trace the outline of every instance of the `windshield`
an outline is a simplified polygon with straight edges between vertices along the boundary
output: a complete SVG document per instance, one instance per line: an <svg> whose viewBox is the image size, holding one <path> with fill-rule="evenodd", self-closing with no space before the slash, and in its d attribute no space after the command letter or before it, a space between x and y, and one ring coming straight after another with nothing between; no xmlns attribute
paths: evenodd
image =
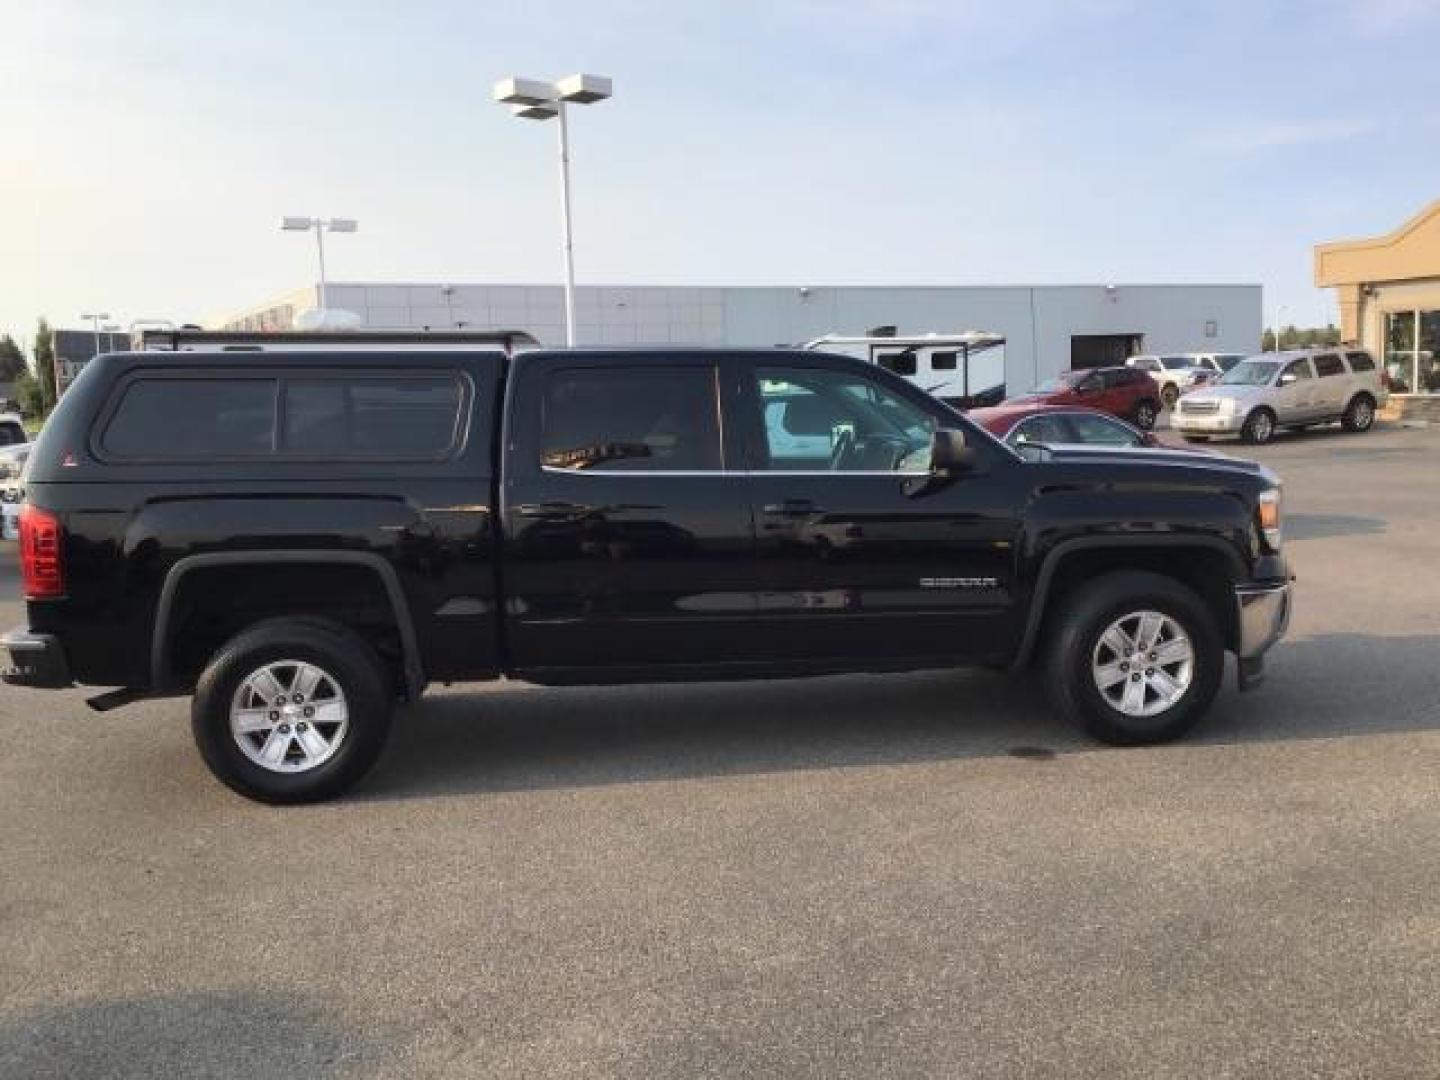
<svg viewBox="0 0 1440 1080"><path fill-rule="evenodd" d="M1234 385L1257 386L1269 384L1280 366L1280 362L1272 360L1257 360L1253 359L1241 362L1229 370L1218 382L1222 385Z"/></svg>

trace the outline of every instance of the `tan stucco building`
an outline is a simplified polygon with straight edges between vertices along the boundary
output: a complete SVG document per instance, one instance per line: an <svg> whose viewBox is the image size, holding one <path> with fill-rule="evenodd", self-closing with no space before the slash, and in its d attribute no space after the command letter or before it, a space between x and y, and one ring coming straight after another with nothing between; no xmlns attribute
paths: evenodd
<svg viewBox="0 0 1440 1080"><path fill-rule="evenodd" d="M1382 358L1395 395L1416 411L1434 412L1440 403L1440 278L1440 201L1436 201L1395 231L1378 237L1320 244L1315 248L1315 278L1317 286L1337 288L1343 340L1357 341ZM1408 403L1403 399L1410 394L1432 399Z"/></svg>

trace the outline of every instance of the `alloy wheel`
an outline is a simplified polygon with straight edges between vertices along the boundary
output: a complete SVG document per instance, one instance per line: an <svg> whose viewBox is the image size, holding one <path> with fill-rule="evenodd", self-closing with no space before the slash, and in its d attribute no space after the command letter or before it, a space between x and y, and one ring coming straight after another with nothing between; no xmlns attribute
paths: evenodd
<svg viewBox="0 0 1440 1080"><path fill-rule="evenodd" d="M1100 636L1092 655L1092 675L1096 688L1111 707L1128 716L1147 718L1163 714L1183 698L1195 675L1195 652L1189 637L1180 623L1169 615L1151 610L1142 610L1123 615L1113 621Z"/></svg>
<svg viewBox="0 0 1440 1080"><path fill-rule="evenodd" d="M245 677L237 688L230 708L230 727L233 738L246 757L260 767L277 773L301 773L318 767L335 755L349 730L349 712L344 693L333 676L316 665L301 660L281 660L265 664Z"/></svg>

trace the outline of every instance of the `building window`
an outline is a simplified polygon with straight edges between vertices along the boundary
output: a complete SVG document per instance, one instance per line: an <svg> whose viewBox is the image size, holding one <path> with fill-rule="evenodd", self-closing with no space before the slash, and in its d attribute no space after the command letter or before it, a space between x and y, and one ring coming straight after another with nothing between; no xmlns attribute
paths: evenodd
<svg viewBox="0 0 1440 1080"><path fill-rule="evenodd" d="M1399 393L1440 393L1440 329L1440 310L1386 312L1385 369L1392 390Z"/></svg>

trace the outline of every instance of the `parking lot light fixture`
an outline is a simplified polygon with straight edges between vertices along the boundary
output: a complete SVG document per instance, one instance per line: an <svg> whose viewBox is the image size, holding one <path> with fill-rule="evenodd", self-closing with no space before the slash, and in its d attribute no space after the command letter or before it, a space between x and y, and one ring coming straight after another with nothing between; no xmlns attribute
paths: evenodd
<svg viewBox="0 0 1440 1080"><path fill-rule="evenodd" d="M554 82L511 76L498 81L492 93L496 102L509 106L513 115L524 119L541 120L557 119L560 174L562 245L567 346L574 346L576 342L572 214L570 192L567 105L593 105L612 96L612 80L605 76L577 73Z"/></svg>
<svg viewBox="0 0 1440 1080"><path fill-rule="evenodd" d="M281 222L281 231L314 231L316 239L319 273L319 308L321 312L328 311L327 281L323 237L323 232L352 233L358 232L358 223L355 219L343 218L322 219L318 217L284 216Z"/></svg>

